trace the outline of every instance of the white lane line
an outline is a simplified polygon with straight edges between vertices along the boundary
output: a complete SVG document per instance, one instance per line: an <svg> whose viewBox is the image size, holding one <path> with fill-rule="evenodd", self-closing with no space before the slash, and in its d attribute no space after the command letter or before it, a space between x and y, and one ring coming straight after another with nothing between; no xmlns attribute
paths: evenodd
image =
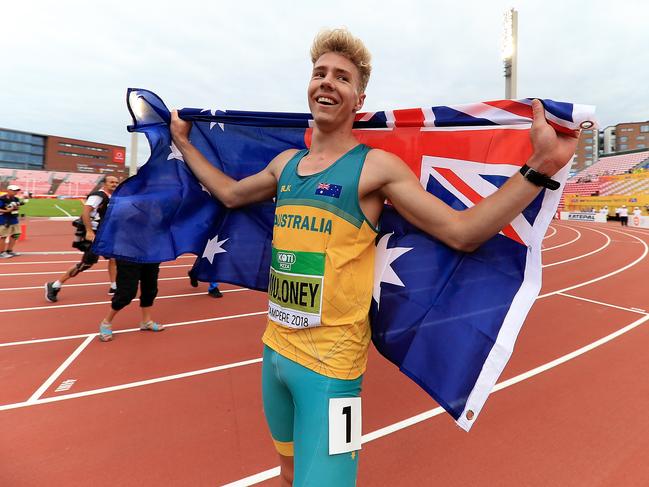
<svg viewBox="0 0 649 487"><path fill-rule="evenodd" d="M626 326L598 340L545 364L519 375L502 382L496 385L493 390L495 392L501 390L565 363L573 359L597 348L623 335L639 326L649 320L649 313Z"/></svg>
<svg viewBox="0 0 649 487"><path fill-rule="evenodd" d="M557 233L557 230L555 226L551 225L549 228L550 231L551 229L551 233L545 235L543 239L544 240L553 236Z"/></svg>
<svg viewBox="0 0 649 487"><path fill-rule="evenodd" d="M0 274L0 277L30 276L35 275L59 275L63 272L60 270L58 271L44 272L10 273L6 273ZM175 265L161 266L161 269L178 268L183 268L192 267L192 264L185 264L181 265ZM84 273L103 272L107 272L107 268L102 269L92 269L84 271Z"/></svg>
<svg viewBox="0 0 649 487"><path fill-rule="evenodd" d="M35 307L20 308L4 309L0 309L0 313L27 311L65 308L74 307L104 305L112 302L108 300L106 301L92 302L76 303L60 305L50 305ZM208 294L204 291L199 292L161 296L156 297L156 300L187 297ZM226 290L220 291L223 293L227 293L249 291L247 288L238 288L236 289ZM139 298L134 298L132 302L139 302Z"/></svg>
<svg viewBox="0 0 649 487"><path fill-rule="evenodd" d="M133 388L153 384L195 376L259 363L263 360L261 357L253 359L187 372L124 384L116 386L112 386L93 390L39 399L32 402L24 402L5 405L0 406L0 411L16 409L42 404L84 397ZM92 340L93 336L88 338Z"/></svg>
<svg viewBox="0 0 649 487"><path fill-rule="evenodd" d="M77 348L56 370L34 393L25 403L32 404L38 401L42 395L52 384L55 381L91 342L94 338L94 336L88 336Z"/></svg>
<svg viewBox="0 0 649 487"><path fill-rule="evenodd" d="M98 282L75 284L65 284L65 288L74 287L78 287L95 286L99 285L104 286L109 285L108 280L103 282ZM43 284L38 286L19 287L13 288L0 288L0 292L3 291L11 291L34 290L43 290ZM189 278L185 275L184 276L178 277L158 278L158 281L187 280Z"/></svg>
<svg viewBox="0 0 649 487"><path fill-rule="evenodd" d="M607 235L602 232L593 229L596 233L600 233L602 235L606 238L605 244L599 248L592 251L588 253L584 254L568 259L562 261L556 262L549 264L542 265L542 268L552 267L558 265L562 264L581 259L599 252L603 250L611 244L611 238Z"/></svg>
<svg viewBox="0 0 649 487"><path fill-rule="evenodd" d="M563 293L556 293L558 295L574 299L588 302L596 304L603 306L622 310L642 314L648 314L644 310L637 308L631 307L629 308L616 305L586 298L569 294Z"/></svg>
<svg viewBox="0 0 649 487"><path fill-rule="evenodd" d="M80 262L78 258L77 260L43 261L14 261L12 260L8 261L0 262L0 267L7 265L30 265L35 264L42 265L64 263L70 263L72 264ZM80 259L83 254L77 251L67 251L65 252L51 252L47 253L43 252L39 253L21 252L20 255L22 256L27 255L31 255L68 254L76 254ZM194 260L197 258L194 256L188 255L179 256L176 260L190 258ZM166 267L163 263L160 267ZM101 262L107 262L106 260Z"/></svg>
<svg viewBox="0 0 649 487"><path fill-rule="evenodd" d="M574 239L564 243L551 247L546 248L541 251L546 251L555 249L563 247L571 244L575 242L581 238L581 232L580 232L576 229L572 227L566 227L564 228L568 228L573 231L577 234L575 238Z"/></svg>
<svg viewBox="0 0 649 487"><path fill-rule="evenodd" d="M64 209L58 205L56 204L53 206L58 209L62 212L68 217L72 217L74 215L72 215Z"/></svg>
<svg viewBox="0 0 649 487"><path fill-rule="evenodd" d="M79 254L79 252L75 250L76 251L26 251L20 252L20 256L37 255L66 255ZM12 262L7 262L0 264L0 266L11 263Z"/></svg>
<svg viewBox="0 0 649 487"><path fill-rule="evenodd" d="M495 385L492 392L497 392L528 379L567 362L596 348L628 332L649 320L649 314L639 319L619 330L568 354ZM362 444L368 443L439 415L445 412L442 407L437 407L406 419L369 433L362 436ZM251 486L279 475L279 467L275 467L224 485L221 487L246 487Z"/></svg>
<svg viewBox="0 0 649 487"><path fill-rule="evenodd" d="M629 236L635 239L644 246L644 251L640 257L634 261L614 271L596 278L571 286L538 296L537 300L575 289L603 280L620 273L634 266L643 260L649 252L649 247L644 241L633 235L627 234ZM619 231L611 230L616 233L624 233Z"/></svg>
<svg viewBox="0 0 649 487"><path fill-rule="evenodd" d="M180 322L165 324L165 328L168 328L217 321L262 315L266 315L268 313L267 309L262 311L223 316L189 321ZM6 347L24 345L28 345L60 341L97 336L97 333L92 333L88 334L83 334L59 337L40 339L36 339L14 342L0 343L0 347ZM140 331L139 327L135 328L119 330L114 330L113 334L136 332Z"/></svg>
<svg viewBox="0 0 649 487"><path fill-rule="evenodd" d="M224 484L219 487L244 487L251 486L276 477L280 475L280 468L279 466L258 473L230 483Z"/></svg>

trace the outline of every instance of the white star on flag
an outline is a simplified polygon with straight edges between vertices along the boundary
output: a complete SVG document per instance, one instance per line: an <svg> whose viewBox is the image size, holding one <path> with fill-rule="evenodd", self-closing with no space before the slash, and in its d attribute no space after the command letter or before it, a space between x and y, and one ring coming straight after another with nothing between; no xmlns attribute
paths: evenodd
<svg viewBox="0 0 649 487"><path fill-rule="evenodd" d="M413 249L412 248L396 247L387 249L387 244L392 233L383 236L378 243L376 248L373 297L377 304L377 309L380 305L381 283L383 282L404 287L404 284L390 265L402 255Z"/></svg>
<svg viewBox="0 0 649 487"><path fill-rule="evenodd" d="M200 111L202 112L211 112L209 113L213 116L215 116L216 112L216 109L204 109ZM210 125L210 131L217 123L215 122L211 122ZM224 131L224 124L222 123L218 123L218 124L222 131L223 129Z"/></svg>
<svg viewBox="0 0 649 487"><path fill-rule="evenodd" d="M171 151L167 159L167 160L176 159L181 161L184 162L184 159L182 154L174 143L172 142L170 146L170 151Z"/></svg>
<svg viewBox="0 0 649 487"><path fill-rule="evenodd" d="M219 253L224 253L228 251L222 248L222 246L229 238L219 241L218 238L218 233L213 239L209 239L203 253L202 258L207 258L211 265L213 262L214 256Z"/></svg>

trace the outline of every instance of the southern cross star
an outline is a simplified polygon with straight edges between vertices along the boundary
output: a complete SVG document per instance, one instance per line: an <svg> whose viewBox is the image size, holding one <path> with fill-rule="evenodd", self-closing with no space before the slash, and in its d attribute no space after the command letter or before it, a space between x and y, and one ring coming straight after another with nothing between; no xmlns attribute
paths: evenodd
<svg viewBox="0 0 649 487"><path fill-rule="evenodd" d="M404 287L404 284L390 265L402 255L412 250L412 248L396 247L387 249L387 245L390 237L394 233L390 233L383 236L379 241L376 249L373 293L373 297L377 304L377 309L380 305L381 283L383 282Z"/></svg>
<svg viewBox="0 0 649 487"><path fill-rule="evenodd" d="M214 256L219 253L224 253L228 251L222 248L222 246L229 238L219 241L218 238L218 233L213 239L209 239L203 253L202 258L207 258L211 265L213 262Z"/></svg>
<svg viewBox="0 0 649 487"><path fill-rule="evenodd" d="M210 112L211 115L214 116L216 115L216 109L204 109L200 111L202 112L200 113L205 112L207 111ZM211 122L210 125L210 131L217 123L215 122ZM222 123L218 123L218 124L222 131L223 129L224 131L224 124Z"/></svg>
<svg viewBox="0 0 649 487"><path fill-rule="evenodd" d="M182 154L174 143L172 142L170 146L170 151L171 151L167 159L167 160L176 159L181 161L184 162L184 159Z"/></svg>

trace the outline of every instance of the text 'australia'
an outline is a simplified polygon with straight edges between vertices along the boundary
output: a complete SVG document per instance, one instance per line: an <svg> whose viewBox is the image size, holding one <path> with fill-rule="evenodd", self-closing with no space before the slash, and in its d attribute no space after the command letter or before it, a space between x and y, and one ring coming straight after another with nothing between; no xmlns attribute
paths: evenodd
<svg viewBox="0 0 649 487"><path fill-rule="evenodd" d="M298 229L331 234L332 228L332 221L329 219L321 218L290 214L284 214L278 215L276 214L274 218L274 225L278 227Z"/></svg>

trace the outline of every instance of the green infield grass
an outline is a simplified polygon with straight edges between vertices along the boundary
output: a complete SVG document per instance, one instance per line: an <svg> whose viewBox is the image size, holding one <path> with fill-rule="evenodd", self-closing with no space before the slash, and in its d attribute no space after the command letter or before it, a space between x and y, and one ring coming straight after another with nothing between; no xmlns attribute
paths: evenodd
<svg viewBox="0 0 649 487"><path fill-rule="evenodd" d="M71 199L36 199L32 198L25 204L20 207L20 213L30 217L59 217L72 216L77 217L81 215L83 205L81 200Z"/></svg>

